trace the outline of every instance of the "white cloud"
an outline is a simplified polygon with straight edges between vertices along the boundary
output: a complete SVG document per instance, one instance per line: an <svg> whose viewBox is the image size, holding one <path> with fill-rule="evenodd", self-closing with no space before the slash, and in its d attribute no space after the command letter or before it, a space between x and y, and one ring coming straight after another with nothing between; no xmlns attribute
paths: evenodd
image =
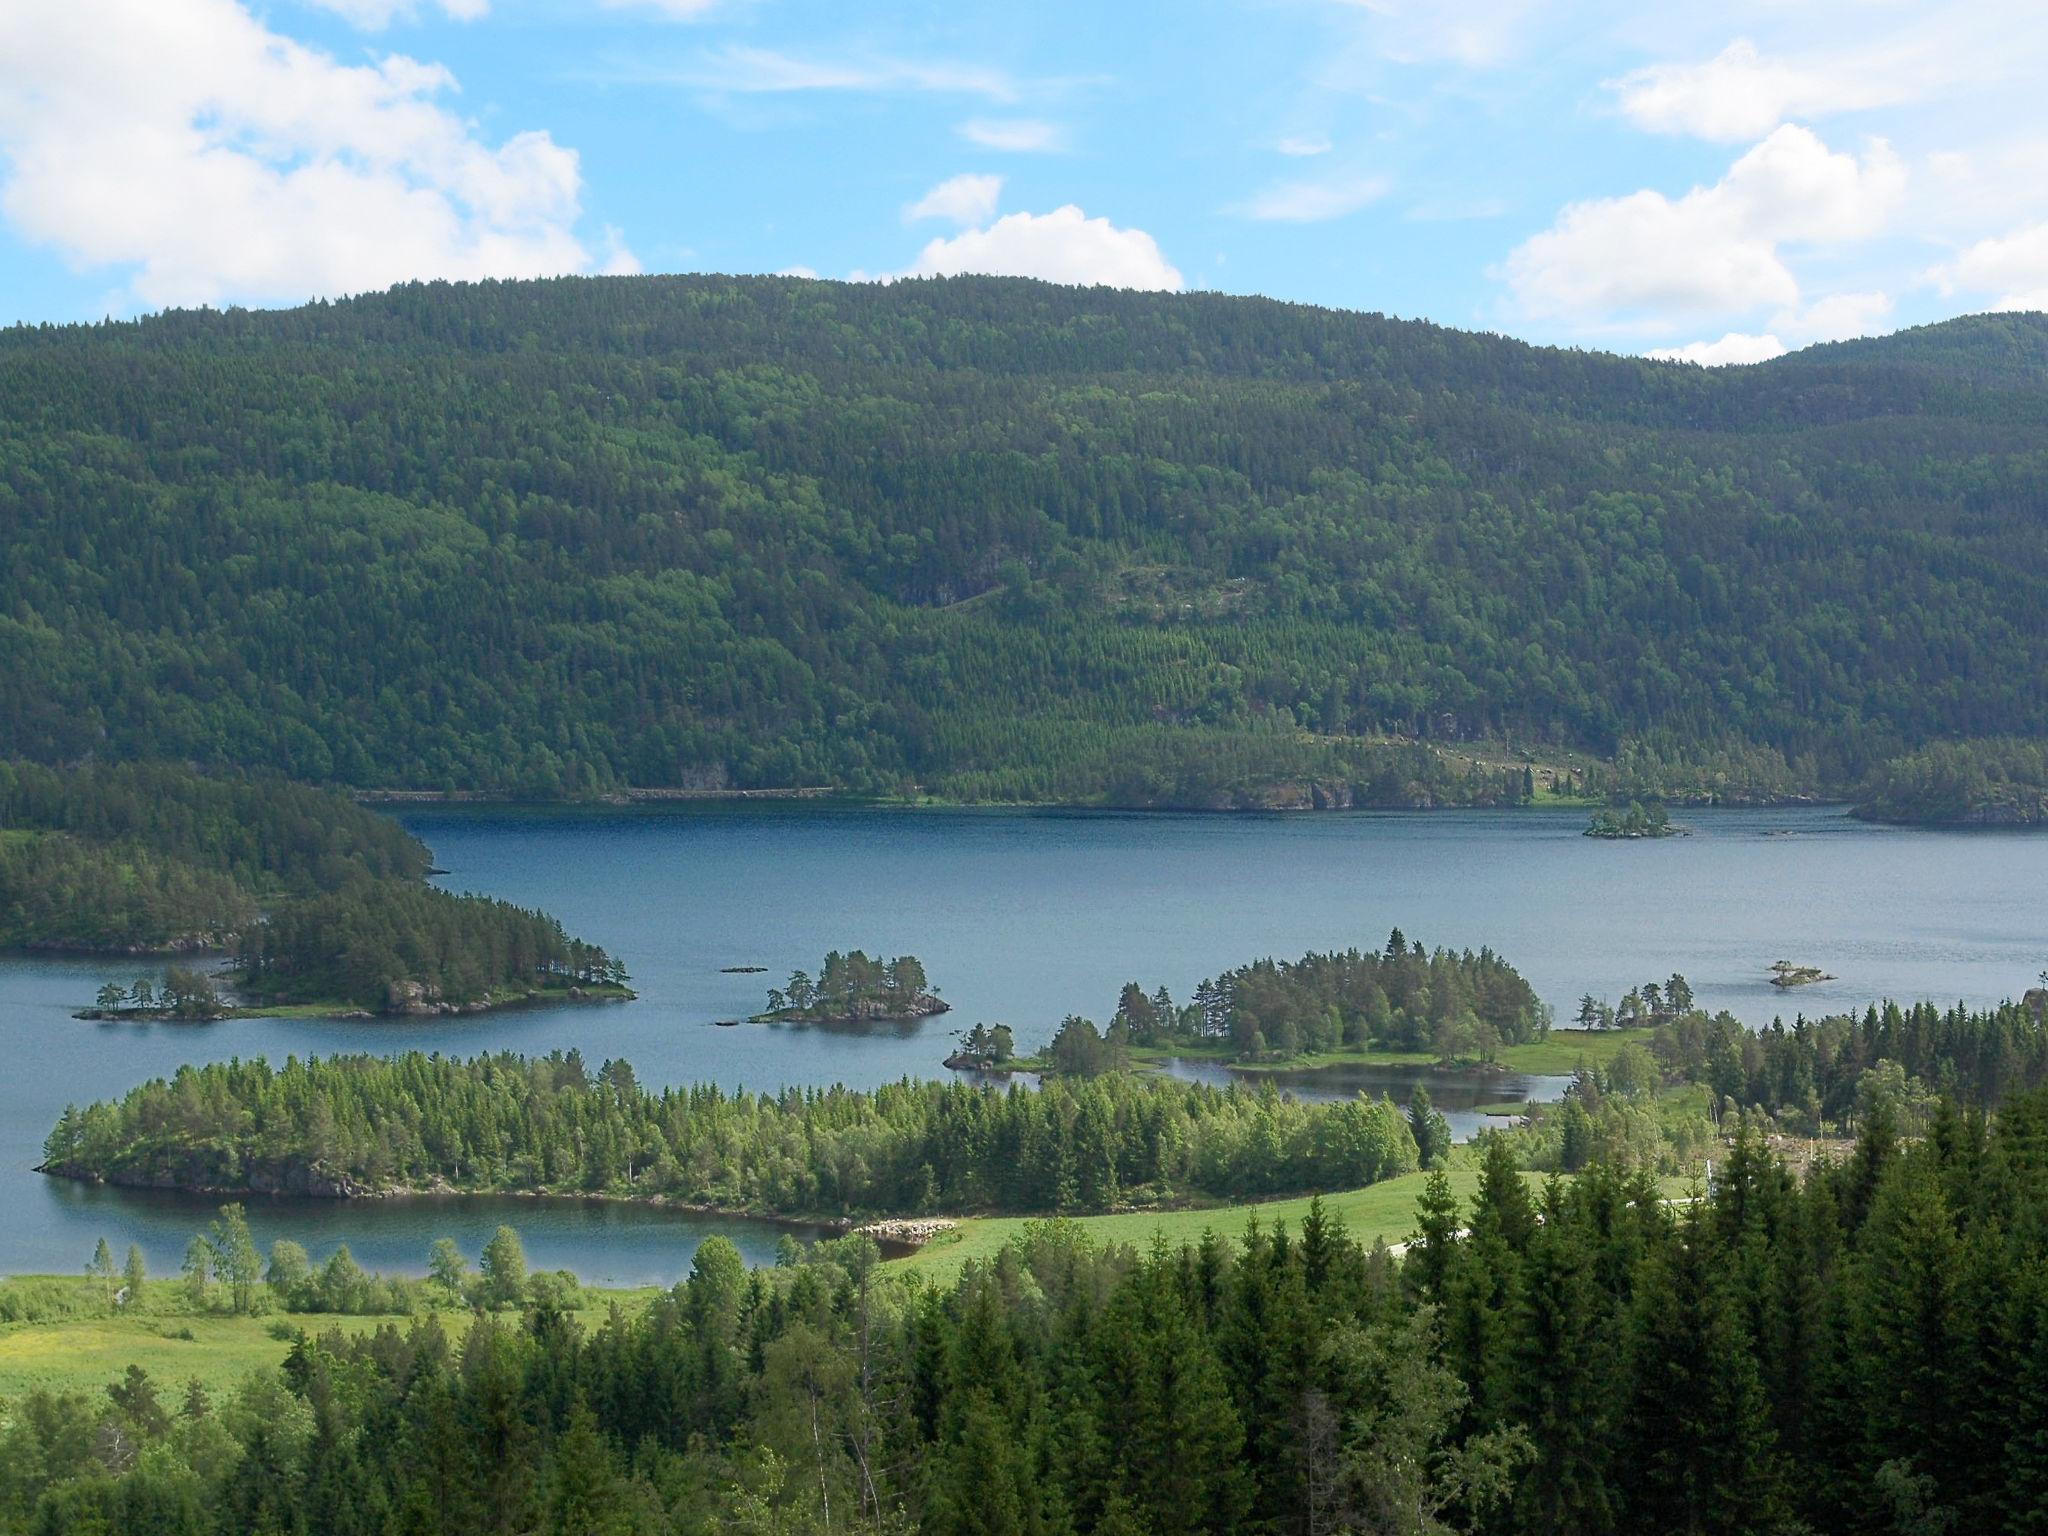
<svg viewBox="0 0 2048 1536"><path fill-rule="evenodd" d="M1697 64L1659 64L1639 69L1608 84L1617 93L1621 110L1635 125L1653 132L1687 134L1723 143L1758 139L1791 118L1805 118L1896 103L1915 93L1911 73L1890 61L1836 59L1809 65L1762 55L1749 39L1737 39L1713 59Z"/></svg>
<svg viewBox="0 0 2048 1536"><path fill-rule="evenodd" d="M1387 58L1404 63L1447 61L1478 69L1497 67L1517 52L1528 37L1536 13L1545 8L1545 0L1342 0L1342 4L1369 12L1374 43Z"/></svg>
<svg viewBox="0 0 2048 1536"><path fill-rule="evenodd" d="M693 21L702 17L718 4L720 0L599 0L602 8L616 10L647 10L674 21Z"/></svg>
<svg viewBox="0 0 2048 1536"><path fill-rule="evenodd" d="M1765 45L1739 36L1705 61L1666 61L1639 68L1606 83L1623 114L1643 129L1730 142L1751 141L1787 121L1964 98L1974 105L2010 85L2030 93L2048 56L2048 29L2042 28L2040 0L1974 0L1948 5L1918 0L1804 0L1743 7L1770 35ZM1692 27L1681 7L1648 9L1635 21L1639 36L1669 22L1678 33L1714 26L1707 6Z"/></svg>
<svg viewBox="0 0 2048 1536"><path fill-rule="evenodd" d="M1880 291L1855 291L1829 295L1802 309L1786 308L1774 315L1768 331L1757 335L1732 330L1713 341L1697 341L1678 347L1653 349L1644 354L1653 358L1693 362L1706 366L1757 363L1783 354L1789 347L1844 340L1881 333L1894 305L1891 297Z"/></svg>
<svg viewBox="0 0 2048 1536"><path fill-rule="evenodd" d="M595 269L602 276L628 276L641 275L645 270L639 258L625 243L622 232L616 227L607 225L604 230L605 256Z"/></svg>
<svg viewBox="0 0 2048 1536"><path fill-rule="evenodd" d="M904 216L907 222L936 218L964 226L979 225L994 215L1004 178L997 175L963 174L951 178L933 187L920 200L906 208Z"/></svg>
<svg viewBox="0 0 2048 1536"><path fill-rule="evenodd" d="M1651 350L1644 355L1654 359L1687 362L1709 367L1754 364L1783 355L1788 349L1774 334L1754 335L1731 331L1715 341L1697 341L1680 347Z"/></svg>
<svg viewBox="0 0 2048 1536"><path fill-rule="evenodd" d="M1333 147L1332 141L1325 135L1315 134L1285 136L1274 146L1280 154L1292 157L1313 157L1328 153Z"/></svg>
<svg viewBox="0 0 2048 1536"><path fill-rule="evenodd" d="M1165 259L1154 239L1141 229L1119 229L1104 218L1089 218L1075 205L1066 205L1045 214L1012 213L984 228L966 230L950 238L935 239L925 246L908 275L931 276L969 273L1032 277L1057 283L1151 290L1178 290L1184 285L1181 273Z"/></svg>
<svg viewBox="0 0 2048 1536"><path fill-rule="evenodd" d="M1053 152L1065 148L1066 137L1063 129L1053 123L1028 119L974 119L957 125L956 131L963 139L986 148L1012 153Z"/></svg>
<svg viewBox="0 0 2048 1536"><path fill-rule="evenodd" d="M1673 199L1653 190L1566 205L1552 226L1512 251L1502 270L1520 308L1529 316L1606 327L1633 324L1666 329L1688 321L1798 304L1801 290L1779 247L1835 243L1865 238L1882 228L1904 196L1905 168L1882 140L1871 141L1861 159L1832 151L1807 129L1787 125L1739 158L1720 182Z"/></svg>
<svg viewBox="0 0 2048 1536"><path fill-rule="evenodd" d="M359 29L369 31L383 30L395 21L411 21L422 8L421 0L306 0L310 4L338 15ZM449 17L464 21L479 19L488 13L489 0L437 0L438 8Z"/></svg>
<svg viewBox="0 0 2048 1536"><path fill-rule="evenodd" d="M1000 70L958 62L879 57L840 59L808 58L740 44L708 52L698 65L681 72L658 72L655 76L713 91L754 94L836 91L871 93L905 92L972 95L1003 103L1014 101L1020 92L1010 77Z"/></svg>
<svg viewBox="0 0 2048 1536"><path fill-rule="evenodd" d="M1994 295L1990 307L2000 310L2048 310L2048 221L2021 228L2007 235L1980 240L1961 251L1953 260L1933 268L1929 275L1946 295L1960 290Z"/></svg>
<svg viewBox="0 0 2048 1536"><path fill-rule="evenodd" d="M599 262L575 234L582 183L576 153L537 131L519 132L494 147L438 99L455 86L445 69L397 55L349 66L267 30L235 0L68 0L62 4L0 7L0 147L9 162L0 209L21 237L56 248L77 267L125 266L131 298L145 305L285 301L378 288L408 278L538 275L589 270ZM621 267L632 255L614 238L603 261Z"/></svg>
<svg viewBox="0 0 2048 1536"><path fill-rule="evenodd" d="M1327 181L1297 181L1274 185L1251 198L1236 209L1243 216L1262 221L1291 222L1322 222L1352 213L1383 196L1391 184L1385 177L1360 177Z"/></svg>
<svg viewBox="0 0 2048 1536"><path fill-rule="evenodd" d="M812 280L818 279L820 274L816 269L805 265L797 264L779 269L774 275Z"/></svg>
<svg viewBox="0 0 2048 1536"><path fill-rule="evenodd" d="M1800 344L1840 341L1882 333L1893 308L1893 300L1887 293L1874 291L1856 291L1829 295L1793 314L1780 316L1775 325L1795 337Z"/></svg>

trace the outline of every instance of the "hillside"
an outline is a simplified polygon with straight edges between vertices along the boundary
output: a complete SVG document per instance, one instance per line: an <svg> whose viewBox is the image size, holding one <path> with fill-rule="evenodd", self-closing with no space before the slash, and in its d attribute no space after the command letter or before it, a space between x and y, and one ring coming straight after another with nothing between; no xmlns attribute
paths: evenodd
<svg viewBox="0 0 2048 1536"><path fill-rule="evenodd" d="M1135 803L1491 803L1523 792L1520 774L1456 767L1425 744L1484 739L1573 747L1683 780L1701 763L1774 788L1839 786L1932 739L2048 736L2048 320L1992 315L1724 372L1529 346L1420 324L1219 295L1138 294L986 278L858 286L785 279L684 276L427 286L281 312L180 312L132 323L0 333L0 742L32 758L171 757L348 785L560 794L611 788L829 785L854 791Z"/></svg>

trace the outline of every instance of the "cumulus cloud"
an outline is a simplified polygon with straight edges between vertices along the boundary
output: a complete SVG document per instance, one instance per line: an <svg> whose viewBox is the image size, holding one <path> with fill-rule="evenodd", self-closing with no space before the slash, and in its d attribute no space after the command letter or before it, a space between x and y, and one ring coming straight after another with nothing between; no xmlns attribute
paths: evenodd
<svg viewBox="0 0 2048 1536"><path fill-rule="evenodd" d="M1065 133L1057 124L1031 119L974 119L959 124L955 131L967 141L986 148L1012 153L1053 152L1065 147Z"/></svg>
<svg viewBox="0 0 2048 1536"><path fill-rule="evenodd" d="M1275 146L1279 153L1292 157L1313 157L1328 153L1333 147L1332 141L1325 135L1314 134L1284 136Z"/></svg>
<svg viewBox="0 0 2048 1536"><path fill-rule="evenodd" d="M1637 126L1654 132L1686 134L1721 142L1749 141L1762 137L1787 120L1891 104L1907 97L1915 89L1908 73L1889 61L1882 66L1840 58L1817 65L1764 56L1749 39L1737 39L1714 58L1701 63L1659 64L1639 69L1608 84L1618 97L1620 110Z"/></svg>
<svg viewBox="0 0 2048 1536"><path fill-rule="evenodd" d="M1904 196L1905 167L1882 140L1871 141L1861 158L1832 151L1807 129L1787 124L1742 156L1719 182L1672 199L1654 190L1567 205L1550 228L1525 241L1510 254L1502 271L1521 311L1533 317L1602 326L1634 324L1666 329L1694 320L1798 304L1801 288L1780 252L1783 245L1822 245L1865 238L1882 228Z"/></svg>
<svg viewBox="0 0 2048 1536"><path fill-rule="evenodd" d="M22 237L56 248L78 267L132 267L128 294L145 305L285 301L382 287L403 279L536 275L590 270L600 262L575 234L582 185L577 156L541 131L519 132L495 146L441 103L455 81L440 67L396 55L351 66L269 31L235 0L68 0L63 4L0 7L0 147L9 162L0 211ZM632 256L614 237L601 260L616 270Z"/></svg>
<svg viewBox="0 0 2048 1536"><path fill-rule="evenodd" d="M1935 267L1930 274L1945 295L1961 291L1992 295L1991 307L2000 310L2048 310L2048 221L2020 228L2006 235L1981 240L1965 248L1951 261Z"/></svg>
<svg viewBox="0 0 2048 1536"><path fill-rule="evenodd" d="M1835 293L1821 299L1792 315L1779 318L1779 328L1795 336L1800 343L1841 341L1882 333L1893 308L1893 299L1880 290Z"/></svg>
<svg viewBox="0 0 2048 1536"><path fill-rule="evenodd" d="M423 7L419 0L307 0L310 4L338 15L362 31L381 31L396 21L414 19ZM478 19L488 13L488 0L436 0L438 9L451 18L465 21Z"/></svg>
<svg viewBox="0 0 2048 1536"><path fill-rule="evenodd" d="M1236 211L1248 218L1263 221L1308 223L1326 221L1352 213L1383 196L1391 185L1385 177L1358 177L1321 181L1293 181L1272 186L1238 206Z"/></svg>
<svg viewBox="0 0 2048 1536"><path fill-rule="evenodd" d="M931 276L973 273L1038 278L1057 283L1150 290L1179 290L1183 285L1182 274L1166 260L1152 236L1142 230L1117 228L1105 218L1088 218L1078 206L1066 205L1045 214L1013 213L995 220L992 224L928 242L907 275Z"/></svg>
<svg viewBox="0 0 2048 1536"><path fill-rule="evenodd" d="M1701 340L1677 347L1654 349L1645 354L1654 358L1691 362L1706 366L1742 365L1769 360L1796 346L1837 341L1881 333L1894 305L1889 295L1875 291L1854 291L1827 296L1802 309L1786 308L1773 317L1769 330L1758 335L1731 330L1713 341Z"/></svg>
<svg viewBox="0 0 2048 1536"><path fill-rule="evenodd" d="M1662 360L1688 362L1709 367L1754 364L1782 355L1788 350L1775 334L1748 334L1731 331L1714 341L1696 341L1680 347L1650 350L1645 356Z"/></svg>
<svg viewBox="0 0 2048 1536"><path fill-rule="evenodd" d="M906 222L937 218L961 225L980 225L994 214L1004 179L997 175L962 174L941 182L905 210Z"/></svg>

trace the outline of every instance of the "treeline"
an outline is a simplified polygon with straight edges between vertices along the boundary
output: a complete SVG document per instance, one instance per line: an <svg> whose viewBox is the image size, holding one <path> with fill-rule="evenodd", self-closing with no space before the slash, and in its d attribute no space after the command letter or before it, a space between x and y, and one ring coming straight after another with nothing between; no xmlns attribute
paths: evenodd
<svg viewBox="0 0 2048 1536"><path fill-rule="evenodd" d="M531 989L623 988L627 972L601 948L567 936L558 920L545 913L477 895L455 895L431 886L386 881L284 904L243 939L239 951L239 981L250 997L268 1002L346 1002L390 1014L474 1006Z"/></svg>
<svg viewBox="0 0 2048 1536"><path fill-rule="evenodd" d="M134 1371L102 1399L35 1393L0 1431L0 1504L22 1529L214 1532L660 1533L804 1531L1272 1533L1369 1530L1502 1536L1687 1532L1703 1536L1888 1536L1901 1531L2034 1529L2048 1492L2048 1101L2019 1097L1994 1120L1952 1113L1911 1146L1871 1124L1849 1158L1795 1179L1743 1131L1704 1202L1668 1206L1651 1179L1596 1166L1533 1193L1496 1145L1469 1209L1433 1179L1405 1259L1359 1244L1318 1206L1295 1230L1252 1223L1239 1243L1100 1248L1069 1223L1044 1223L943 1290L891 1284L858 1238L751 1275L722 1238L701 1245L689 1276L640 1312L618 1309L592 1330L541 1304L517 1326L482 1317L456 1342L437 1323L299 1339L280 1372L252 1379L222 1408L192 1395L175 1411Z"/></svg>
<svg viewBox="0 0 2048 1536"><path fill-rule="evenodd" d="M61 769L20 761L0 761L0 827L65 833L84 842L147 849L154 855L217 873L263 894L305 894L337 888L358 879L421 879L430 867L429 851L397 823L328 790L266 778L204 775L164 762L96 763Z"/></svg>
<svg viewBox="0 0 2048 1536"><path fill-rule="evenodd" d="M1875 770L1863 787L1854 810L1857 816L1874 821L1954 825L2035 825L2048 823L2048 747L2037 741L2003 740L1995 741L1933 743L1913 753L1891 760Z"/></svg>
<svg viewBox="0 0 2048 1536"><path fill-rule="evenodd" d="M1048 1081L1040 1091L905 1081L866 1094L839 1088L727 1094L712 1086L648 1091L622 1061L591 1071L575 1051L528 1059L506 1054L456 1061L423 1054L204 1064L140 1086L118 1101L68 1109L46 1141L44 1171L67 1177L193 1189L370 1192L398 1187L608 1193L781 1214L1094 1211L1194 1197L1230 1198L1358 1187L1418 1167L1417 1146L1399 1110L1383 1100L1307 1105L1274 1093L1212 1088L1134 1075Z"/></svg>
<svg viewBox="0 0 2048 1536"><path fill-rule="evenodd" d="M1659 1026L1651 1048L1662 1064L1685 1080L1707 1084L1719 1100L1766 1111L1793 1126L1817 1133L1824 1124L1855 1125L1866 1076L1890 1067L1896 1083L1925 1104L1946 1097L1977 1106L1996 1106L2013 1095L2048 1084L2048 991L1988 1010L1887 1003L1857 1015L1837 1015L1750 1030L1725 1013L1710 1018L1696 1011Z"/></svg>
<svg viewBox="0 0 2048 1536"><path fill-rule="evenodd" d="M601 949L567 935L554 918L486 898L451 894L423 883L431 862L426 848L394 822L331 790L240 777L214 778L167 764L88 765L68 770L0 761L0 946L70 947L104 951L229 950L235 957L235 980L253 1001L344 1004L388 1013L475 1006L543 988L623 988L625 969ZM124 1006L102 996L102 1009Z"/></svg>
<svg viewBox="0 0 2048 1536"><path fill-rule="evenodd" d="M228 947L252 927L262 902L378 881L418 880L429 866L427 850L395 823L328 791L263 779L206 777L177 766L156 763L92 764L68 770L0 760L0 947L60 947L114 951Z"/></svg>
<svg viewBox="0 0 2048 1536"><path fill-rule="evenodd" d="M1313 952L1292 963L1264 959L1200 982L1186 1007L1176 1006L1163 986L1149 995L1135 982L1125 984L1105 1036L1113 1044L1148 1046L1225 1041L1239 1057L1286 1056L1368 1046L1396 1050L1433 1050L1442 1058L1493 1059L1500 1047L1543 1037L1550 1027L1550 1013L1518 970L1488 948L1474 951L1426 950L1395 928L1382 951Z"/></svg>
<svg viewBox="0 0 2048 1536"><path fill-rule="evenodd" d="M2048 736L2038 613L2048 606L2040 434L2048 420L2035 317L1974 317L1919 337L1741 371L1543 349L1414 323L1220 295L1143 295L977 277L877 286L695 275L408 287L284 312L180 315L0 333L0 475L0 738L34 759L173 757L331 783L580 794L618 785L820 785L991 798L1190 805L1503 803L1528 792L1521 769L1459 769L1432 748L1478 738L1653 755L1686 782L1616 784L1628 796L1856 785L1873 766L1930 740Z"/></svg>
<svg viewBox="0 0 2048 1536"><path fill-rule="evenodd" d="M255 918L256 904L248 888L229 876L160 857L144 848L93 845L66 835L0 829L0 948L73 949L100 952L154 952L179 948L219 948L231 944Z"/></svg>

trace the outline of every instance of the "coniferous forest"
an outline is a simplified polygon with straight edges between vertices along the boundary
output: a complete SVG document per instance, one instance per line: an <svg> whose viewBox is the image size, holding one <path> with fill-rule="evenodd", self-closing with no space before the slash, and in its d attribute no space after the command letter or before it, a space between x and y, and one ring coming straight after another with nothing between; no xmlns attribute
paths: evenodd
<svg viewBox="0 0 2048 1536"><path fill-rule="evenodd" d="M437 1315L363 1334L295 1331L286 1362L221 1400L131 1371L100 1396L33 1391L0 1432L0 1512L18 1530L188 1533L922 1531L941 1533L1133 1532L1840 1533L2038 1530L2048 1491L2048 1098L2012 1097L1993 1117L1949 1107L1910 1145L1878 1114L1847 1158L1794 1177L1743 1128L1704 1200L1674 1206L1650 1179L1600 1165L1532 1191L1496 1141L1469 1205L1432 1183L1405 1257L1359 1244L1325 1216L1138 1252L1048 1221L942 1288L892 1281L864 1237L821 1245L751 1274L722 1237L703 1243L686 1278L645 1307L584 1325L539 1286L516 1320L487 1305L454 1326Z"/></svg>
<svg viewBox="0 0 2048 1536"><path fill-rule="evenodd" d="M146 954L198 950L230 953L235 983L253 1002L333 1004L393 1013L476 1007L536 988L623 990L624 969L599 947L569 936L554 918L501 901L447 892L423 883L431 863L426 848L394 822L330 790L238 776L208 777L165 763L96 764L68 770L0 760L0 947Z"/></svg>
<svg viewBox="0 0 2048 1536"><path fill-rule="evenodd" d="M974 798L1197 805L1514 803L1532 788L1522 769L1432 749L1480 739L1612 757L1615 791L1720 795L1871 791L1896 809L1932 772L1909 755L1934 742L2048 736L2038 614L2048 611L2041 316L1989 315L1726 371L1556 350L1414 323L1215 294L1153 295L979 277L870 286L699 276L417 286L279 313L185 312L89 327L16 327L0 336L0 741L31 759L173 758L343 785L570 794L637 786L816 786ZM1950 781L2007 784L2039 765L2007 753Z"/></svg>

